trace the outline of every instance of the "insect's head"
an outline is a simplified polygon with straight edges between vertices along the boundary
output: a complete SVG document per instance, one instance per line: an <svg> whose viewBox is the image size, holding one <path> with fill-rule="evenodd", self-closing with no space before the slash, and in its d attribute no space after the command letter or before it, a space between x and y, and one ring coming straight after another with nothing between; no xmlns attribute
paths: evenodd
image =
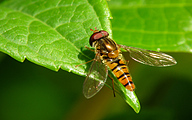
<svg viewBox="0 0 192 120"><path fill-rule="evenodd" d="M106 37L110 34L106 31L102 30L100 31L95 28L95 30L91 29L89 30L93 31L93 33L90 38L89 42L92 47L94 47L95 44L92 43L94 43L98 40L99 40L104 37Z"/></svg>

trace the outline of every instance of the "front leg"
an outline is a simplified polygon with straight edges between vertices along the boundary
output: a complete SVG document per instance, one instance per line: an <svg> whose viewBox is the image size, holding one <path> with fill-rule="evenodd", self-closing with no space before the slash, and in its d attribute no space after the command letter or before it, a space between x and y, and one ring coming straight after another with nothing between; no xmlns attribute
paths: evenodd
<svg viewBox="0 0 192 120"><path fill-rule="evenodd" d="M86 46L84 47L91 51L95 52L95 50L93 50L90 48Z"/></svg>

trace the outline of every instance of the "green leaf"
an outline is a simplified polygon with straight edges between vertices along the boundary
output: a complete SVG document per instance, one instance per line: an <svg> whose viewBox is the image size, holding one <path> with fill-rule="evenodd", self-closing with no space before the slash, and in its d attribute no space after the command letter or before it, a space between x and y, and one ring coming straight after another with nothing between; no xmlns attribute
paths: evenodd
<svg viewBox="0 0 192 120"><path fill-rule="evenodd" d="M153 50L157 50L175 52L192 52L192 27L191 29L192 23L192 1L190 0L185 1L181 0L151 0L144 1L138 0L110 0L109 5L110 9L113 16L112 25L113 34L113 38L120 44L147 49Z"/></svg>
<svg viewBox="0 0 192 120"><path fill-rule="evenodd" d="M113 75L110 71L109 75L112 76L113 76L114 80L114 86L115 90L125 101L126 102L133 108L136 113L139 113L140 109L140 103L134 91L130 91L125 88L114 75L114 73ZM108 80L106 83L107 86L110 87L112 86L112 82Z"/></svg>
<svg viewBox="0 0 192 120"><path fill-rule="evenodd" d="M58 71L60 68L69 72L84 76L87 74L90 64L84 65L75 68L75 66L88 61L94 58L94 53L84 48L85 46L89 46L88 40L92 32L89 28L95 28L107 30L111 36L111 25L109 20L111 17L107 4L105 0L53 0L55 1L49 0L27 0L29 1L21 0L12 0L8 1L4 1L0 6L0 51L1 51L9 55L15 59L22 62L26 59L32 62L50 69L56 71ZM140 108L138 100L135 94L128 91L121 85L117 79L113 76L115 80L116 87L116 91L124 98L126 102L130 104L138 114ZM106 82L110 84L111 84L111 81Z"/></svg>
<svg viewBox="0 0 192 120"><path fill-rule="evenodd" d="M96 27L97 26L100 30L102 28L110 31L109 18L110 14L104 9L105 13L102 14L102 10L95 10L94 8L101 5L104 7L106 6L106 1L101 1L90 3L86 0L74 1L69 0L67 1L50 1L36 0L27 1L23 0L15 1L5 1L1 6L0 13L0 24L1 28L0 33L1 34L0 39L1 40L0 45L1 50L19 61L24 61L25 58L35 63L56 71L60 68L65 70L84 75L85 68L81 67L77 68L74 66L90 59L91 59L91 55L85 55L82 50L86 44L88 47L88 40L91 33L93 32L88 29ZM97 14L101 14L99 18ZM107 19L102 19L105 17Z"/></svg>

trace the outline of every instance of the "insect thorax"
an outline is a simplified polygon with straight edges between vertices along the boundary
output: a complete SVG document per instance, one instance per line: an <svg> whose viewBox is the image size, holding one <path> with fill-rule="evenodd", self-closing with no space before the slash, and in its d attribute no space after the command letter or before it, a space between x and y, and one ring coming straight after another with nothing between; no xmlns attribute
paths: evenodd
<svg viewBox="0 0 192 120"><path fill-rule="evenodd" d="M116 43L112 40L107 38L103 38L103 39L98 40L96 44L95 43L96 53L99 53L100 59L103 60L101 61L105 63L108 62L112 62L122 58L122 56L121 52L118 47Z"/></svg>

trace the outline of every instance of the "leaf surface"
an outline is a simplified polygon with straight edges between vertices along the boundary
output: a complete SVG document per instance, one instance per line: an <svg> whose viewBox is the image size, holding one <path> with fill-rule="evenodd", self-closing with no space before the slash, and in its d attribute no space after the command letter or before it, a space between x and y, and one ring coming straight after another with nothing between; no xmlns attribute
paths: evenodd
<svg viewBox="0 0 192 120"><path fill-rule="evenodd" d="M29 1L21 0L11 0L9 1L4 1L0 6L0 51L1 51L9 55L15 59L22 62L26 59L32 62L50 69L57 71L61 68L62 69L76 74L85 76L87 74L90 64L84 65L75 68L75 66L88 61L94 58L94 53L84 48L85 46L89 46L88 40L92 32L90 28L94 29L94 27L108 31L112 36L110 27L111 25L109 20L111 16L106 2L105 0L98 0L94 1L90 0L45 0L27 0ZM135 94L131 94L120 90L125 90L116 79L116 91L124 98L126 102L130 104L136 112L139 112L140 106L138 106L138 100ZM132 97L135 98L134 101L132 99L128 99ZM134 103L135 99L137 100L137 103ZM106 84L111 83L109 80ZM112 78L117 79L115 77Z"/></svg>
<svg viewBox="0 0 192 120"><path fill-rule="evenodd" d="M114 40L116 40L118 44L121 44L129 46L136 47L153 50L175 52L192 52L192 27L191 29L192 23L192 1L190 0L185 1L179 0L173 0L169 1L163 0L162 1L158 0L143 0L145 1L137 0L113 0L108 3L113 16L112 24L113 36Z"/></svg>
<svg viewBox="0 0 192 120"><path fill-rule="evenodd" d="M100 1L92 3L90 1L84 0L73 1L69 0L61 1L55 1L47 0L49 1L38 0L28 1L22 0L16 1L6 1L1 5L0 14L1 12L0 21L0 49L11 56L20 61L24 61L25 58L33 62L47 67L53 70L59 70L60 67L65 70L74 72L75 73L84 74L84 70L82 67L76 68L75 65L77 65L92 58L93 57L82 52L86 44L88 47L88 41L89 37L93 32L89 30L96 26L100 29L102 28L110 31L109 16L111 15L107 9L102 10L106 12L101 15L102 11L95 9L98 6L102 5L103 9L106 6L106 1Z"/></svg>

